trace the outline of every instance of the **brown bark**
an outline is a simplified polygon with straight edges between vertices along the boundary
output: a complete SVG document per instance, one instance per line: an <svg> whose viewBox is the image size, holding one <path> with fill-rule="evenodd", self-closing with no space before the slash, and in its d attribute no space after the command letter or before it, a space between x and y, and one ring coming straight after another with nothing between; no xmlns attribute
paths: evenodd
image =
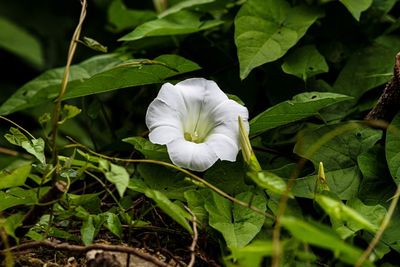
<svg viewBox="0 0 400 267"><path fill-rule="evenodd" d="M400 108L400 52L396 56L394 71L394 75L392 78L387 84L383 92L374 108L369 112L365 118L367 120L383 120L389 122L392 120L395 115L399 112Z"/></svg>

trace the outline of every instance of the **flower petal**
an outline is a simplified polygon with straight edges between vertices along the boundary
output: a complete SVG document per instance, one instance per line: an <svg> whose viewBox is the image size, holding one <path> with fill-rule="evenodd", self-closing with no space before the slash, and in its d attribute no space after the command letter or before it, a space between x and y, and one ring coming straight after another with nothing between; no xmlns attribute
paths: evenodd
<svg viewBox="0 0 400 267"><path fill-rule="evenodd" d="M150 104L147 110L146 117L146 124L150 131L151 131L157 127L164 126L170 126L179 129L182 127L180 115L164 101L156 97Z"/></svg>
<svg viewBox="0 0 400 267"><path fill-rule="evenodd" d="M172 141L179 138L183 138L183 135L181 130L175 127L171 126L159 126L155 128L149 133L149 139L152 143L157 144L163 145L167 144Z"/></svg>
<svg viewBox="0 0 400 267"><path fill-rule="evenodd" d="M190 109L193 108L193 104L201 105L204 104L208 107L215 107L224 101L228 99L226 95L222 91L214 81L203 79L205 78L192 78L180 82L175 85L168 83L164 84L161 88L157 97L157 98L161 99L169 105L179 111L183 107L185 107L185 112Z"/></svg>
<svg viewBox="0 0 400 267"><path fill-rule="evenodd" d="M237 142L233 140L229 137L225 135L221 134L213 134L208 137L208 138L205 144L210 147L210 149L214 151L221 160L226 160L234 162L236 159L239 149Z"/></svg>
<svg viewBox="0 0 400 267"><path fill-rule="evenodd" d="M235 122L238 126L238 115L239 117L240 115L244 122L247 122L249 116L247 108L243 106L232 100L229 99L221 103L212 110L211 114L214 118L214 121L219 122Z"/></svg>
<svg viewBox="0 0 400 267"><path fill-rule="evenodd" d="M197 171L204 171L211 167L218 159L217 154L205 143L199 143L199 144L187 141L183 139L176 139L171 142L167 144L167 149L171 160L175 165L192 170Z"/></svg>
<svg viewBox="0 0 400 267"><path fill-rule="evenodd" d="M201 124L211 124L210 127L212 127L212 116L210 116L210 112L223 102L228 100L227 97L214 81L207 80L203 78L191 78L193 79L188 79L173 85L169 83L164 84L160 90L157 98L163 101L178 113L179 113L182 119L184 131L191 132L197 128L199 121ZM207 132L207 125L204 126L203 132Z"/></svg>

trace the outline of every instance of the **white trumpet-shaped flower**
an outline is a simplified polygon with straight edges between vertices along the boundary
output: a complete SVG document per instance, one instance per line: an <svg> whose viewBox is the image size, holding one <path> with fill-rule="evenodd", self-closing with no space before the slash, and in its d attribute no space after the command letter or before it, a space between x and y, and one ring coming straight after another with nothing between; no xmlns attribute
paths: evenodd
<svg viewBox="0 0 400 267"><path fill-rule="evenodd" d="M201 78L193 78L185 80L174 85L167 83L162 86L158 95L149 106L146 115L146 124L150 131L149 138L152 143L166 145L170 159L177 166L196 171L204 171L213 165L218 159L230 161L235 161L240 148L238 119L239 115L243 119L245 127L249 129L247 108L228 98L221 90L215 82Z"/></svg>

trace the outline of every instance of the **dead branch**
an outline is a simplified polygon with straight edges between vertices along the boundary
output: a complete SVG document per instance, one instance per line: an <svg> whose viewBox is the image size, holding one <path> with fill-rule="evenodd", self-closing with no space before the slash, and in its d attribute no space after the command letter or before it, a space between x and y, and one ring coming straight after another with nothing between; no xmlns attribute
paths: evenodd
<svg viewBox="0 0 400 267"><path fill-rule="evenodd" d="M48 241L31 241L23 244L6 249L0 252L4 254L8 252L22 251L31 249L35 249L39 247L43 247L50 248L56 250L70 251L83 254L91 250L99 250L119 252L125 253L132 254L156 265L162 267L168 267L168 264L160 261L155 257L151 255L147 254L141 252L135 248L118 245L95 244L86 246L77 245L73 245L66 243L55 243Z"/></svg>

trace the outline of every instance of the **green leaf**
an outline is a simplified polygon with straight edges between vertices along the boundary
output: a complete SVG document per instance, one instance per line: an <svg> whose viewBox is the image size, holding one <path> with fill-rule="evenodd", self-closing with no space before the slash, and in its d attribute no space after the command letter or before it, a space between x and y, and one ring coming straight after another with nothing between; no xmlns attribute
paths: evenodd
<svg viewBox="0 0 400 267"><path fill-rule="evenodd" d="M349 11L357 21L359 21L361 13L366 10L372 5L373 1L374 0L355 0L357 1L351 0L340 0L340 1Z"/></svg>
<svg viewBox="0 0 400 267"><path fill-rule="evenodd" d="M146 196L156 202L156 203L161 210L162 210L169 216L178 223L190 233L192 233L192 229L190 225L189 224L187 219L191 218L190 214L189 214L180 206L175 203L171 202L164 194L156 190L148 189L147 188L144 192Z"/></svg>
<svg viewBox="0 0 400 267"><path fill-rule="evenodd" d="M365 203L369 205L375 205L381 203L388 203L388 201L395 193L396 189L396 185L389 172L385 159L385 149L381 146L376 146L371 149L361 154L357 159L358 165L362 173L363 177L359 189L358 197ZM388 131L386 136L391 135Z"/></svg>
<svg viewBox="0 0 400 267"><path fill-rule="evenodd" d="M44 63L44 57L41 44L38 39L22 28L10 21L0 16L0 47L20 57L34 66L39 68L43 67Z"/></svg>
<svg viewBox="0 0 400 267"><path fill-rule="evenodd" d="M119 238L122 238L123 231L121 223L117 215L111 212L107 212L105 213L106 219L105 227L111 231L109 232L111 232Z"/></svg>
<svg viewBox="0 0 400 267"><path fill-rule="evenodd" d="M369 128L360 123L352 122L347 123L342 123L323 126L305 131L301 137L299 137L294 149L294 152L299 155L312 161L315 167L318 168L319 162L323 162L325 169L329 171L344 169L356 166L358 154L359 155L374 146L377 141L381 139L382 131L380 130Z"/></svg>
<svg viewBox="0 0 400 267"><path fill-rule="evenodd" d="M109 181L115 185L120 196L121 197L122 197L129 183L129 174L125 168L121 166L112 163L106 160L102 159L99 160L99 165L102 169L107 180Z"/></svg>
<svg viewBox="0 0 400 267"><path fill-rule="evenodd" d="M220 25L224 22L220 20L201 20L201 15L188 11L180 11L180 12L172 14L166 17L151 21L145 23L139 26L133 31L119 39L119 41L132 41L144 38L144 37L161 36L166 36L188 34L206 30Z"/></svg>
<svg viewBox="0 0 400 267"><path fill-rule="evenodd" d="M357 195L359 186L362 179L361 175L357 167L355 166L353 167L340 169L332 171L325 171L326 181L329 187L331 192L335 193L340 199L345 200L351 199ZM292 190L293 195L297 197L308 198L313 199L315 195L315 191L317 176L317 174L298 178Z"/></svg>
<svg viewBox="0 0 400 267"><path fill-rule="evenodd" d="M185 192L184 195L185 198L189 208L194 214L196 218L201 225L204 226L208 225L208 214L205 208L205 203L209 201L209 200L212 196L212 191L209 189L201 189L199 190L190 190Z"/></svg>
<svg viewBox="0 0 400 267"><path fill-rule="evenodd" d="M376 230L380 225L387 211L386 208L381 205L365 205L361 200L357 198L350 199L352 200L347 201L346 205L356 211L366 219L368 220L370 224L374 226ZM356 221L354 224L351 220L349 223L348 221L348 226L353 229L354 229L358 226Z"/></svg>
<svg viewBox="0 0 400 267"><path fill-rule="evenodd" d="M369 128L361 124L352 122L350 123L342 123L323 126L305 131L298 139L294 149L295 153L312 161L316 169L319 165L319 162L323 162L325 170L326 181L331 191L337 194L340 199L350 199L357 195L361 177L360 172L357 166L357 160L358 156L373 147L376 142L382 137L382 131ZM295 196L313 198L314 194L316 179L316 175L298 178L292 192Z"/></svg>
<svg viewBox="0 0 400 267"><path fill-rule="evenodd" d="M83 222L83 223L80 230L82 240L85 245L89 245L93 243L93 240L95 236L96 228L95 228L92 215L89 215Z"/></svg>
<svg viewBox="0 0 400 267"><path fill-rule="evenodd" d="M201 5L212 3L216 1L217 0L184 0L186 1L182 1L172 6L164 11L157 16L160 18L162 18L167 16L178 12L184 9L191 8Z"/></svg>
<svg viewBox="0 0 400 267"><path fill-rule="evenodd" d="M243 192L248 191L252 188L245 183L246 172L242 164L235 163L224 161L219 161L206 171L204 178L215 186L223 190L227 193L232 195L236 195Z"/></svg>
<svg viewBox="0 0 400 267"><path fill-rule="evenodd" d="M20 186L25 184L26 179L30 173L31 169L32 166L30 161L25 161L17 160L8 166L0 172L0 189L3 189L13 187Z"/></svg>
<svg viewBox="0 0 400 267"><path fill-rule="evenodd" d="M350 207L346 205L341 201L325 195L319 194L315 196L315 200L332 219L341 221L348 224L349 228L355 231L362 229L365 229L373 233L377 231L379 225L375 225L370 222L362 215L355 210Z"/></svg>
<svg viewBox="0 0 400 267"><path fill-rule="evenodd" d="M37 193L37 189L25 190L21 188L17 187L9 189L6 191L0 191L0 211L3 211L11 207L14 207L20 205L32 205L37 203L38 202ZM41 193L49 189L43 188L42 188Z"/></svg>
<svg viewBox="0 0 400 267"><path fill-rule="evenodd" d="M335 93L343 93L354 97L358 99L360 97L366 92L376 87L386 83L391 77L383 74L392 73L395 60L395 56L399 50L400 44L400 38L396 36L382 36L374 40L375 41L369 46L355 51L341 71L337 79L334 84Z"/></svg>
<svg viewBox="0 0 400 267"><path fill-rule="evenodd" d="M106 92L123 88L164 82L169 77L199 69L198 65L179 56L173 55L163 55L158 57L152 61L146 60L138 60L132 61L128 55L116 53L96 56L77 65L72 66L70 72L70 80L66 94L64 99L68 99ZM59 92L64 70L63 68L59 68L48 71L21 87L6 101L0 107L0 115L4 115L46 103L51 103L57 96Z"/></svg>
<svg viewBox="0 0 400 267"><path fill-rule="evenodd" d="M147 186L142 180L138 179L131 179L128 187L132 190L143 193L149 198L153 200L158 206L161 209L169 216L178 223L190 233L192 233L192 229L187 220L191 218L190 214L184 210L181 206L173 202L163 193L157 190L152 189Z"/></svg>
<svg viewBox="0 0 400 267"><path fill-rule="evenodd" d="M307 92L295 96L292 100L285 101L274 106L261 113L250 121L250 136L256 136L268 130L306 118L318 115L318 111L330 105L351 99L349 96L332 93L312 92Z"/></svg>
<svg viewBox="0 0 400 267"><path fill-rule="evenodd" d="M70 208L78 207L80 206L89 211L98 212L102 211L101 210L101 200L99 197L100 193L87 194L79 195L69 193L65 195L68 202Z"/></svg>
<svg viewBox="0 0 400 267"><path fill-rule="evenodd" d="M310 6L299 6L291 7L287 1L279 0L272 0L268 1L260 0L249 0L242 6L235 19L235 42L237 47L240 66L240 76L242 80L247 77L251 70L265 63L275 61L281 57L304 36L307 30L322 14L320 11Z"/></svg>
<svg viewBox="0 0 400 267"><path fill-rule="evenodd" d="M359 258L362 254L361 250L348 244L343 241L329 228L323 225L313 222L312 224L300 219L294 217L290 217L285 216L281 220L283 227L290 231L292 235L303 242L333 251L338 258L344 262L350 264L355 264ZM373 266L369 261L365 261L365 266Z"/></svg>
<svg viewBox="0 0 400 267"><path fill-rule="evenodd" d="M6 134L4 137L12 144L19 146L23 148L29 153L36 157L42 164L45 164L46 160L44 153L44 149L45 143L43 139L41 138L29 140L18 128L11 127L10 130L10 134Z"/></svg>
<svg viewBox="0 0 400 267"><path fill-rule="evenodd" d="M386 151L386 159L389 169L391 175L397 185L400 185L400 112L394 118L390 124L387 131L386 138L386 145L385 143Z"/></svg>
<svg viewBox="0 0 400 267"><path fill-rule="evenodd" d="M45 143L43 139L41 138L37 138L39 139L33 139L29 142L22 142L22 144L21 146L29 153L33 155L43 164L45 164L46 160L44 153L44 149Z"/></svg>
<svg viewBox="0 0 400 267"><path fill-rule="evenodd" d="M102 52L107 54L108 48L97 41L91 38L85 36L82 41L79 41L79 42L92 49L96 51Z"/></svg>
<svg viewBox="0 0 400 267"><path fill-rule="evenodd" d="M146 10L136 10L128 9L122 0L114 0L110 5L107 12L108 16L108 20L111 25L113 31L118 32L128 29L132 29L141 24L145 22L156 18L156 15L154 11Z"/></svg>
<svg viewBox="0 0 400 267"><path fill-rule="evenodd" d="M177 199L183 201L185 200L184 195L185 192L196 188L196 186L192 183L183 179L182 175L177 174L177 173L162 166L158 166L149 164L140 164L137 169L145 184L151 189L159 191L164 194L170 199Z"/></svg>
<svg viewBox="0 0 400 267"><path fill-rule="evenodd" d="M206 202L205 207L209 215L209 225L220 232L223 236L229 248L234 247L243 247L249 243L260 231L264 223L265 217L261 214L255 212L248 208L233 204L228 200L214 193L211 198ZM266 211L266 201L264 196L256 194L253 199L252 205L263 211ZM249 202L253 196L254 193L250 192L244 192L234 196L238 199L245 202Z"/></svg>
<svg viewBox="0 0 400 267"><path fill-rule="evenodd" d="M63 116L62 120L58 122L58 124L62 124L66 121L78 115L82 110L76 107L76 106L65 104L62 111L63 112Z"/></svg>
<svg viewBox="0 0 400 267"><path fill-rule="evenodd" d="M241 248L233 247L230 248L232 253L230 257L234 258L238 266L244 267L248 267L261 266L261 263L264 257L272 255L273 251L272 242L268 241L257 240L246 246Z"/></svg>
<svg viewBox="0 0 400 267"><path fill-rule="evenodd" d="M64 99L69 99L106 92L123 88L160 83L164 82L168 78L184 73L200 69L198 65L177 55L162 55L152 60L144 60L126 61L117 66L106 71L95 74L87 80L75 86L70 86L66 94Z"/></svg>
<svg viewBox="0 0 400 267"><path fill-rule="evenodd" d="M286 183L282 178L275 174L271 172L266 171L262 171L257 173L253 172L248 173L248 174L255 183L260 187L267 190L269 192L275 193L280 195L284 193L285 192L287 188L287 184Z"/></svg>
<svg viewBox="0 0 400 267"><path fill-rule="evenodd" d="M123 141L132 144L136 150L143 154L145 158L149 159L160 160L170 162L168 153L166 147L161 145L151 143L148 139L141 137L127 137L129 138L124 138Z"/></svg>
<svg viewBox="0 0 400 267"><path fill-rule="evenodd" d="M308 45L296 49L296 50L286 56L282 65L282 69L286 74L291 74L304 80L305 81L309 78L321 73L329 72L329 68L323 56L319 52L314 45Z"/></svg>
<svg viewBox="0 0 400 267"><path fill-rule="evenodd" d="M9 216L5 219L4 218L0 218L0 229L2 229L8 236L12 236L13 238L17 240L17 238L15 235L15 231L17 228L18 227L22 225L22 222L24 218L24 214L22 213L16 213Z"/></svg>

